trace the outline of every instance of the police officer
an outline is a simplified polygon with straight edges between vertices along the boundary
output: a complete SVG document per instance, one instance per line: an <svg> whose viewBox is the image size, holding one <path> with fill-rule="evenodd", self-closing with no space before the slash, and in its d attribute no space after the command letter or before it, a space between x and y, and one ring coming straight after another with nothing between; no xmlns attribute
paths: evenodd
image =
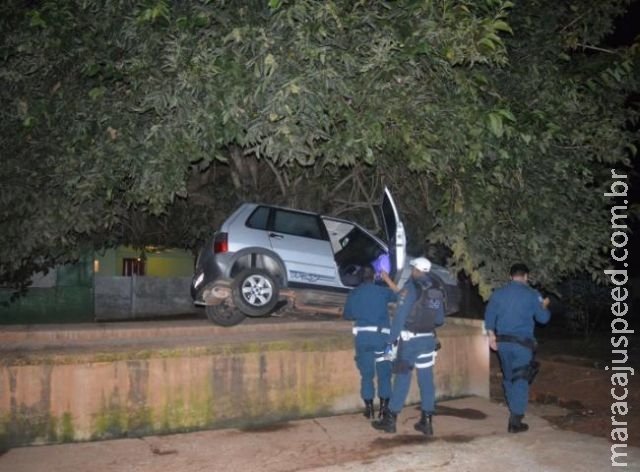
<svg viewBox="0 0 640 472"><path fill-rule="evenodd" d="M361 284L350 292L346 300L343 313L345 319L354 321L353 332L355 339L355 361L361 377L360 393L365 405L363 415L369 419L374 419L374 401L375 395L374 380L377 376L378 393L380 400L380 413L388 405L391 389L391 362L384 358L384 351L389 339L390 325L388 310L388 303L396 301L396 294L391 288L375 283L375 270L367 265L363 270Z"/></svg>
<svg viewBox="0 0 640 472"><path fill-rule="evenodd" d="M516 263L510 269L511 282L496 290L491 296L485 311L485 327L487 331L490 348L498 353L503 375L503 387L510 414L507 432L516 433L528 430L528 425L522 422L527 406L531 369L535 346L534 329L535 321L544 324L550 320L549 298L544 298L534 289L528 285L529 270L524 263Z"/></svg>
<svg viewBox="0 0 640 472"><path fill-rule="evenodd" d="M412 371L415 367L421 398L421 420L414 425L415 429L428 436L433 435L432 418L435 408L435 390L433 376L433 370L436 354L436 341L433 327L442 325L444 321L444 303L442 299L436 309L433 321L434 326L424 331L412 331L412 309L421 292L435 285L435 281L429 274L431 263L426 257L419 257L409 262L412 269L411 277L405 284L399 294L396 312L393 319L390 336L390 340L398 342L397 355L394 365L395 377L390 402L381 419L372 423L374 428L391 433L396 433L396 420L403 407L410 388Z"/></svg>

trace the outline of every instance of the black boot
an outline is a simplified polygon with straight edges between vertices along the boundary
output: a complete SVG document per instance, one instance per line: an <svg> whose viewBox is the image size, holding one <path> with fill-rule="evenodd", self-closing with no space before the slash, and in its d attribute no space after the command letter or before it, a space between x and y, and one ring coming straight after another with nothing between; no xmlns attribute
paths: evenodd
<svg viewBox="0 0 640 472"><path fill-rule="evenodd" d="M364 400L365 406L363 413L363 416L368 419L373 419L374 417L374 409L373 400Z"/></svg>
<svg viewBox="0 0 640 472"><path fill-rule="evenodd" d="M382 419L375 421L371 423L374 428L380 430L384 431L388 433L396 433L396 424L397 414L392 412L387 408L386 408L383 413Z"/></svg>
<svg viewBox="0 0 640 472"><path fill-rule="evenodd" d="M508 428L508 433L515 433L524 432L528 430L529 428L528 424L522 422L524 415L519 415L511 414L509 419Z"/></svg>
<svg viewBox="0 0 640 472"><path fill-rule="evenodd" d="M422 411L420 421L414 424L415 430L423 433L424 435L429 436L433 436L432 415L426 412L427 411Z"/></svg>
<svg viewBox="0 0 640 472"><path fill-rule="evenodd" d="M384 398L380 397L380 408L378 414L378 419L382 419L385 410L388 409L389 402L389 398Z"/></svg>

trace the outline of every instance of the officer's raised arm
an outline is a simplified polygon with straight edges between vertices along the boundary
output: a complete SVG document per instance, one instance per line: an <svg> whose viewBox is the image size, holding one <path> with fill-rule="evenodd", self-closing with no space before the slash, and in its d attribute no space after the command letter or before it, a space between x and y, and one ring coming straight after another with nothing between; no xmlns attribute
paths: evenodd
<svg viewBox="0 0 640 472"><path fill-rule="evenodd" d="M542 298L542 296L538 293L538 298L536 304L536 309L534 313L535 320L539 323L546 324L550 319L551 314L548 308L550 301L549 297Z"/></svg>
<svg viewBox="0 0 640 472"><path fill-rule="evenodd" d="M396 293L400 291L400 287L392 280L387 272L381 269L380 273L380 277L388 286L390 288Z"/></svg>

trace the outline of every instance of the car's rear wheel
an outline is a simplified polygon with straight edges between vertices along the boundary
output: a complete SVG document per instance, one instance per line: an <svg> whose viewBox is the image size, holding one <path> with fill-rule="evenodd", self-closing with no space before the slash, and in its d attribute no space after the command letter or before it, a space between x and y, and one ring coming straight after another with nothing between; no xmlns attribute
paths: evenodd
<svg viewBox="0 0 640 472"><path fill-rule="evenodd" d="M279 298L279 286L271 274L264 269L254 268L250 268L242 271L235 277L232 286L232 294L235 305L245 314L249 316L262 316L266 315L272 311L278 302Z"/></svg>
<svg viewBox="0 0 640 472"><path fill-rule="evenodd" d="M214 305L209 305L205 307L205 312L208 319L215 324L226 327L234 326L242 322L246 317L246 315L236 308L229 305L225 302Z"/></svg>

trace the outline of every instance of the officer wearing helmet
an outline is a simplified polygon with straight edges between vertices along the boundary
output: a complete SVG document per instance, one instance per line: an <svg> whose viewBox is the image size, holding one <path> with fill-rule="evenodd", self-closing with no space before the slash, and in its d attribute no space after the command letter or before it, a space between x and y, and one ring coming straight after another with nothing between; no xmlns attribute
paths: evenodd
<svg viewBox="0 0 640 472"><path fill-rule="evenodd" d="M394 362L394 379L390 402L381 419L372 423L374 428L391 433L396 433L396 420L404 405L410 388L412 372L415 368L421 399L421 419L413 427L427 436L433 435L432 418L435 408L435 392L433 370L437 353L434 328L443 324L445 311L443 295L435 280L430 274L431 263L426 257L419 257L409 262L412 269L411 276L400 291L395 315L391 327L390 340L398 343L397 356ZM419 318L425 318L424 314L414 308L422 300L421 295L425 291L430 294L434 292L440 294L428 299L433 308L430 320L425 324ZM393 289L395 284L383 273L383 278Z"/></svg>
<svg viewBox="0 0 640 472"><path fill-rule="evenodd" d="M544 298L534 289L528 285L529 270L525 264L517 263L510 268L511 281L506 285L496 290L491 296L485 311L485 325L489 338L489 347L498 353L503 374L503 387L510 414L507 431L511 433L528 431L528 425L522 422L528 402L529 384L535 375L536 363L532 362L536 344L534 333L535 322L545 324L550 320L549 298Z"/></svg>

